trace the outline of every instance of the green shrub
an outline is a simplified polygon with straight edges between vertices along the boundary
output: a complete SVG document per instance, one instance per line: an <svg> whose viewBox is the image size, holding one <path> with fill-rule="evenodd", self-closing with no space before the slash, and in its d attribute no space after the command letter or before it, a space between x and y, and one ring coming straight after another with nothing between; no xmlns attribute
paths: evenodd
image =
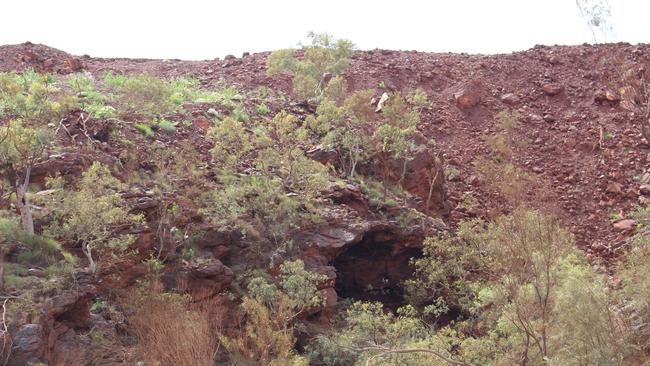
<svg viewBox="0 0 650 366"><path fill-rule="evenodd" d="M321 137L321 142L325 147L336 151L340 158L341 169L346 177L355 177L357 164L363 159L370 155L369 149L370 141L367 131L369 123L375 114L368 101L373 93L369 91L357 91L339 103L325 97L318 106L315 115L307 117L305 123L310 130Z"/></svg>
<svg viewBox="0 0 650 366"><path fill-rule="evenodd" d="M47 237L36 235L30 235L23 231L17 221L9 219L0 218L0 242L4 242L7 245L18 245L19 250L16 259L16 263L43 266L57 264L60 260L64 260L69 263L74 263L76 259L73 255L65 251L59 242Z"/></svg>
<svg viewBox="0 0 650 366"><path fill-rule="evenodd" d="M274 75L281 72L289 72L293 77L294 93L300 97L307 98L321 95L327 85L320 85L323 75L328 72L335 76L342 74L346 68L353 49L353 44L347 40L336 40L327 34L317 34L310 32L308 36L312 42L302 48L303 57L299 59L296 50L286 49L273 52L268 58L268 75Z"/></svg>
<svg viewBox="0 0 650 366"><path fill-rule="evenodd" d="M384 187L381 183L369 178L360 181L360 187L363 193L367 195L370 205L376 207L396 207L399 203L393 198L384 194Z"/></svg>
<svg viewBox="0 0 650 366"><path fill-rule="evenodd" d="M108 104L111 100L110 96L104 94L96 89L95 81L90 77L80 74L73 74L68 78L67 83L76 93L81 108L96 118L111 118L115 116L116 112L114 108Z"/></svg>
<svg viewBox="0 0 650 366"><path fill-rule="evenodd" d="M248 132L240 121L230 117L228 117L218 123L208 131L208 137L214 142L214 146L212 150L212 155L215 162L219 164L219 168L226 168L231 169L241 162L242 158L251 151L254 147Z"/></svg>
<svg viewBox="0 0 650 366"><path fill-rule="evenodd" d="M624 285L621 290L622 304L626 305L625 313L628 318L628 322L636 324L635 331L630 334L627 340L629 344L633 344L650 358L650 349L647 345L650 338L650 327L642 324L650 324L650 300L647 295L650 290L650 239L647 238L650 231L650 206L646 205L635 210L631 216L638 222L636 234L628 241L630 247L625 257L618 265L617 272Z"/></svg>
<svg viewBox="0 0 650 366"><path fill-rule="evenodd" d="M271 112L267 105L263 102L257 106L257 112L262 115L265 115Z"/></svg>
<svg viewBox="0 0 650 366"><path fill-rule="evenodd" d="M240 122L246 123L250 121L250 116L247 112L244 106L238 106L232 113L232 117L236 120Z"/></svg>
<svg viewBox="0 0 650 366"><path fill-rule="evenodd" d="M497 125L500 130L507 133L511 133L518 127L521 116L520 112L514 111L501 111L496 115L497 121Z"/></svg>
<svg viewBox="0 0 650 366"><path fill-rule="evenodd" d="M328 365L412 365L416 366L435 365L448 365L453 363L444 360L453 360L457 357L454 350L457 345L452 337L446 337L444 332L435 333L424 323L419 320L415 311L412 307L408 306L401 308L395 313L385 311L382 303L373 303L355 302L345 313L345 326L343 330L334 332L329 336L319 336L307 347L307 353L313 362Z"/></svg>
<svg viewBox="0 0 650 366"><path fill-rule="evenodd" d="M263 276L256 276L248 284L249 295L243 299L241 307L246 317L246 324L242 329L227 336L223 334L218 335L220 341L227 351L229 359L234 363L273 365L286 365L305 366L309 364L304 357L297 355L294 346L296 340L294 334L294 323L308 310L316 310L324 305L324 299L318 291L318 285L328 278L324 275L313 273L305 270L304 263L300 260L284 262L280 267L280 280L279 287L269 281Z"/></svg>
<svg viewBox="0 0 650 366"><path fill-rule="evenodd" d="M320 204L320 196L328 182L328 171L323 165L305 156L298 143L304 140L305 131L296 117L286 113L279 113L273 119L262 121L250 133L239 120L232 118L226 118L209 131L208 136L214 142L213 157L219 170L222 186L205 195L205 214L221 225L232 225L249 234L260 234L277 244L284 242L287 234L301 226L316 221L316 213ZM241 174L243 170L248 170L246 174Z"/></svg>
<svg viewBox="0 0 650 366"><path fill-rule="evenodd" d="M202 212L213 221L220 225L229 225L240 229L244 234L254 236L263 235L277 244L283 241L292 231L301 227L307 222L312 220L311 215L301 208L301 201L300 197L287 196L283 188L281 180L267 175L239 177L234 176L222 177L224 186L206 194L204 198L205 206Z"/></svg>
<svg viewBox="0 0 650 366"><path fill-rule="evenodd" d="M40 120L44 124L57 122L66 113L76 105L76 98L62 91L57 85L57 80L55 76L50 74L41 74L31 70L20 74L15 72L7 73L0 73L0 117L6 115L27 120Z"/></svg>
<svg viewBox="0 0 650 366"><path fill-rule="evenodd" d="M149 125L142 123L138 123L134 124L134 126L140 133L146 137L153 137L154 133L152 129Z"/></svg>
<svg viewBox="0 0 650 366"><path fill-rule="evenodd" d="M165 119L162 119L157 122L158 127L164 132L172 134L176 132L176 123L170 121Z"/></svg>
<svg viewBox="0 0 650 366"><path fill-rule="evenodd" d="M407 105L406 102L400 94L396 94L389 99L382 109L383 119L382 123L376 128L371 138L371 142L373 145L373 157L377 166L381 171L384 187L384 196L386 193L391 167L389 163L393 159L402 161L403 167L399 181L400 185L405 177L407 162L412 159L412 154L415 149L415 143L410 139L417 131L417 126L421 120L418 111Z"/></svg>
<svg viewBox="0 0 650 366"><path fill-rule="evenodd" d="M412 105L420 111L431 107L431 103L428 98L426 92L421 89L418 89L413 92L409 94L407 98L410 104Z"/></svg>
<svg viewBox="0 0 650 366"><path fill-rule="evenodd" d="M18 263L29 264L35 264L44 266L56 263L61 259L65 259L68 263L74 263L76 258L71 254L66 252L62 247L60 243L53 239L36 235L21 234L21 242L26 248L25 250L20 252L16 259Z"/></svg>
<svg viewBox="0 0 650 366"><path fill-rule="evenodd" d="M181 249L181 256L184 260L189 261L196 257L196 251L194 248L190 247L186 247Z"/></svg>
<svg viewBox="0 0 650 366"><path fill-rule="evenodd" d="M109 90L115 94L115 103L118 111L124 118L137 117L148 119L152 119L157 116L162 116L176 112L184 100L183 95L179 96L174 89L173 83L144 74L130 76L111 74L104 75L104 83Z"/></svg>
<svg viewBox="0 0 650 366"><path fill-rule="evenodd" d="M125 227L135 226L144 220L143 216L129 213L121 196L116 192L124 185L113 176L108 168L96 162L83 174L77 190L66 190L63 186L63 181L60 177L49 181L48 185L56 191L53 198L49 205L53 215L52 220L45 230L49 235L71 243L79 243L88 260L91 271L95 273L98 259L107 266L120 261L128 254L131 245L135 240L135 236L117 231L113 228L120 226Z"/></svg>

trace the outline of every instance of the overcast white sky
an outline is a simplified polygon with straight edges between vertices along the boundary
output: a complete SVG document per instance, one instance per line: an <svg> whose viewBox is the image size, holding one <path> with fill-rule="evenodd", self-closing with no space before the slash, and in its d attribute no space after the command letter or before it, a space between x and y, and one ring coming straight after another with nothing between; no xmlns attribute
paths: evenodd
<svg viewBox="0 0 650 366"><path fill-rule="evenodd" d="M0 0L0 44L13 44L28 41L46 44L77 55L86 54L94 56L199 59L210 59L228 54L240 56L243 51L255 52L295 46L311 30L331 33L338 37L351 39L360 49L380 48L442 52L501 53L527 49L537 44L577 44L594 41L573 0L419 0L366 1L344 0L297 1L233 0L222 1L198 0L116 0L104 1L82 0ZM650 0L610 0L615 37L608 40L650 44Z"/></svg>

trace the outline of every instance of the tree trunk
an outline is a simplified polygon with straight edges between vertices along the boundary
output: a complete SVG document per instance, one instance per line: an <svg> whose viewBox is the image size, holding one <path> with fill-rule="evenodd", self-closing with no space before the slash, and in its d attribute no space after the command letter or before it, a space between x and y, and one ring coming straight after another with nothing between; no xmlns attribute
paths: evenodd
<svg viewBox="0 0 650 366"><path fill-rule="evenodd" d="M385 161L385 165L383 169L383 199L385 203L387 196L387 194L388 176L389 172L389 167L388 169L387 164Z"/></svg>
<svg viewBox="0 0 650 366"><path fill-rule="evenodd" d="M21 217L21 222L23 230L30 235L34 235L34 227L33 218L30 206L27 195L27 190L29 185L31 172L31 166L26 169L24 179L21 183L17 178L16 185L16 196L17 206L19 210Z"/></svg>
<svg viewBox="0 0 650 366"><path fill-rule="evenodd" d="M403 165L401 175L398 184L400 186L402 186L403 181L404 181L407 169L408 158L404 157Z"/></svg>
<svg viewBox="0 0 650 366"><path fill-rule="evenodd" d="M353 178L355 174L356 166L356 161L354 152L353 152L351 148L349 151L350 161L350 171L349 178Z"/></svg>
<svg viewBox="0 0 650 366"><path fill-rule="evenodd" d="M96 264L92 257L92 249L89 243L83 243L82 246L82 250L84 254L87 258L89 262L89 266L91 273L95 274L96 272Z"/></svg>
<svg viewBox="0 0 650 366"><path fill-rule="evenodd" d="M433 190L434 185L436 180L437 179L439 170L438 170L436 165L434 163L434 169L437 171L430 182L429 190L427 198L426 203L425 211L427 215L430 215L430 203L432 198Z"/></svg>
<svg viewBox="0 0 650 366"><path fill-rule="evenodd" d="M6 244L2 242L2 247L0 247L0 292L4 292L4 268Z"/></svg>

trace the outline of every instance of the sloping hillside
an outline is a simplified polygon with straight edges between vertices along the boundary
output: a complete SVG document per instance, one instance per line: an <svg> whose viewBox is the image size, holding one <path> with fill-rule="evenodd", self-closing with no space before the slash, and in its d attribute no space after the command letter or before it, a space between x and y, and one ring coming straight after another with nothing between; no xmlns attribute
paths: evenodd
<svg viewBox="0 0 650 366"><path fill-rule="evenodd" d="M609 266L599 273L610 273L632 237L644 222L627 217L638 206L647 204L650 186L647 98L642 89L650 62L650 46L622 44L567 46L539 46L527 51L503 55L440 54L383 50L353 51L343 75L346 96L358 95L352 119L372 111L353 134L376 136L376 127L390 119L377 103L384 95L389 106L406 95L402 112L417 115L417 131L408 132L409 155L382 155L381 147L330 148L320 134L317 117L325 115L322 99L297 97L290 74L268 75L269 52L204 61L113 59L73 56L45 45L27 44L0 46L0 72L55 74L59 80L42 82L54 90L39 102L31 83L15 94L26 97L12 110L5 94L0 124L5 129L42 126L52 137L27 163L11 165L20 153L7 154L3 174L11 187L23 173L31 177L23 194L33 201L35 234L55 239L63 245L51 256L64 263L60 249L79 259L68 267L73 276L46 273L49 261L24 261L28 240L6 237L9 281L2 298L13 304L14 317L3 334L8 365L47 360L52 364L80 364L94 359L110 365L146 359L136 345L143 338L137 320L147 318L136 298L146 298L138 284L147 278L155 290L188 295L186 307L198 313L205 311L224 333L218 338L230 353L239 346L228 342L256 313L281 310L285 300L270 310L233 310L252 293L253 276L272 283L255 288L262 293L272 287L291 293L289 278L300 283L292 288L311 289L322 301L312 302L311 294L293 317L306 324L282 341L303 355L313 351L311 341L336 329L350 300L380 301L388 313L415 300L403 287L414 276L413 260L432 256L426 237L443 237L474 217L494 223L522 205L559 218L559 225L575 236L575 244L594 265L602 259ZM104 236L73 229L81 218L57 214L63 207L96 214ZM473 318L459 299L437 315L432 329ZM0 185L2 216L17 221L24 210L11 189ZM88 242L109 242L119 236L130 250L100 254L96 274ZM83 205L104 194L120 202L119 220ZM18 109L30 103L46 103L48 111L31 114ZM414 103L416 90L426 95L427 103ZM489 333L475 322L472 337ZM183 337L201 337L179 324ZM4 85L22 88L8 76ZM451 345L447 356L460 357ZM161 364L184 364L170 359ZM452 299L454 289L442 293ZM164 105L151 103L160 97Z"/></svg>

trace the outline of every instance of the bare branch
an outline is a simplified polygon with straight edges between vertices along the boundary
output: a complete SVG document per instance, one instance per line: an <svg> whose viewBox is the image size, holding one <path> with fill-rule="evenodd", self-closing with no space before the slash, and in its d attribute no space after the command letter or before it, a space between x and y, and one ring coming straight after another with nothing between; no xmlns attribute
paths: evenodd
<svg viewBox="0 0 650 366"><path fill-rule="evenodd" d="M390 348L382 346L370 346L361 349L359 349L363 351L372 350L384 351L380 353L369 358L366 362L366 366L370 366L372 361L378 358L391 354L418 353L423 353L432 354L443 360L451 365L472 366L465 362L452 359L448 357L437 351L425 348Z"/></svg>

